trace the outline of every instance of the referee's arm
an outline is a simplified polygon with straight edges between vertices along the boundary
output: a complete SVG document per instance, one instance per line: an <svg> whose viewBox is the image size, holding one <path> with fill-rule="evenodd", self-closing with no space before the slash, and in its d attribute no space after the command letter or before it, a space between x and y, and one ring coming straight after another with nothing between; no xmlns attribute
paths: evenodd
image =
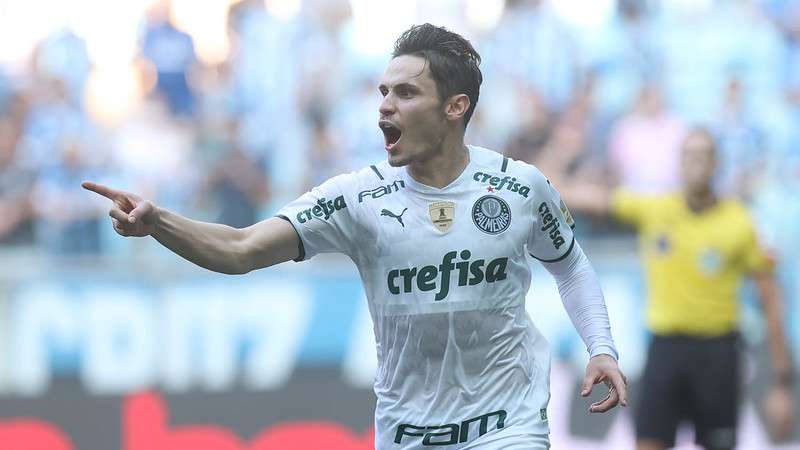
<svg viewBox="0 0 800 450"><path fill-rule="evenodd" d="M773 374L773 383L767 394L765 406L768 426L774 438L780 440L788 438L791 433L794 412L792 387L793 381L793 367L784 329L783 322L784 314L780 289L774 274L770 271L764 271L754 275L767 324L768 339L771 355L771 362Z"/></svg>
<svg viewBox="0 0 800 450"><path fill-rule="evenodd" d="M761 301L768 327L768 339L771 352L771 358L773 373L776 382L780 384L787 384L791 381L793 368L783 324L784 311L779 287L774 275L770 272L762 272L754 276Z"/></svg>

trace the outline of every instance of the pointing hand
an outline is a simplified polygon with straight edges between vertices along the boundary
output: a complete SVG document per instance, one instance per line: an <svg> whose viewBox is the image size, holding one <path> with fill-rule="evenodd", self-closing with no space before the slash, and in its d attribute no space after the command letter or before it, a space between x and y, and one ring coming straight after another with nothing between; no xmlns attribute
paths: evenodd
<svg viewBox="0 0 800 450"><path fill-rule="evenodd" d="M147 236L154 232L158 217L158 208L151 202L131 193L117 190L91 182L83 182L82 187L112 200L113 205L109 212L115 231L122 236Z"/></svg>

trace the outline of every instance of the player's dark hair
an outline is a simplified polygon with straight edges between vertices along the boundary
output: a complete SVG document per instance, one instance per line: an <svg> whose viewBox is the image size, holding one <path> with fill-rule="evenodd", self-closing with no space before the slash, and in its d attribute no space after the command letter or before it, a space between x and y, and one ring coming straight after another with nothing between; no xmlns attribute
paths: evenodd
<svg viewBox="0 0 800 450"><path fill-rule="evenodd" d="M470 105L464 116L464 126L466 127L478 102L480 86L482 82L482 74L479 68L481 57L468 40L458 34L443 28L426 23L421 25L415 25L402 34L395 43L392 56L412 55L424 58L428 63L430 72L436 84L439 96L443 101L452 95L464 93L469 97Z"/></svg>

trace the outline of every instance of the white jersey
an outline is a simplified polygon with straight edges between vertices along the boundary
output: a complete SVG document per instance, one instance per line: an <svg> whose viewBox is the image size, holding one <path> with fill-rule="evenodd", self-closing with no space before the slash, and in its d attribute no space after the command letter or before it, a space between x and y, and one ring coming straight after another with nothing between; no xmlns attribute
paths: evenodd
<svg viewBox="0 0 800 450"><path fill-rule="evenodd" d="M386 162L352 173L334 177L280 210L279 215L292 223L301 238L301 260L322 252L342 252L354 260L363 281L374 325L378 362L374 387L377 398L375 415L376 449L415 449L435 447L450 449L495 448L494 442L513 442L513 437L548 434L546 410L549 397L549 353L546 342L528 316L524 304L532 276L525 252L543 261L556 261L568 256L574 245L571 218L555 189L537 168L482 148L469 146L469 164L461 175L441 190L414 181L404 168L393 168Z"/></svg>

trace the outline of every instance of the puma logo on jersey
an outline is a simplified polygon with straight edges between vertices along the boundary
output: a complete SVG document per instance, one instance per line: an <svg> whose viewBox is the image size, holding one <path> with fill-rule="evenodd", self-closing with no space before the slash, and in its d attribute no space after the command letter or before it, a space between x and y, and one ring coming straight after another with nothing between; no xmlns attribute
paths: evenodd
<svg viewBox="0 0 800 450"><path fill-rule="evenodd" d="M548 232L548 235L551 240L554 247L558 249L566 242L560 232L560 223L557 217L553 216L546 202L542 202L539 206L538 210L541 220L542 227L539 229L542 231Z"/></svg>
<svg viewBox="0 0 800 450"><path fill-rule="evenodd" d="M343 196L339 196L333 200L326 200L325 198L321 198L317 201L317 205L297 213L296 217L299 223L304 223L308 220L310 220L315 217L327 220L331 217L332 214L339 210L346 208L345 200Z"/></svg>
<svg viewBox="0 0 800 450"><path fill-rule="evenodd" d="M406 212L408 208L406 208L398 215L395 214L391 211L386 209L382 209L381 214L381 216L387 216L392 217L398 220L398 221L404 228L404 224L402 219L402 215Z"/></svg>
<svg viewBox="0 0 800 450"><path fill-rule="evenodd" d="M392 193L397 192L402 188L405 188L405 184L403 180L397 180L393 183L388 185L380 186L373 189L369 189L359 192L358 197L358 202L361 203L363 202L365 198L369 198L376 199L381 197Z"/></svg>
<svg viewBox="0 0 800 450"><path fill-rule="evenodd" d="M517 193L523 197L527 198L530 192L530 187L519 183L515 177L505 176L501 178L493 175L480 172L476 172L473 176L474 181L480 182L484 184L488 184L492 187L499 191L505 189Z"/></svg>
<svg viewBox="0 0 800 450"><path fill-rule="evenodd" d="M454 251L447 252L438 266L433 265L389 270L387 277L388 290L392 294L409 293L413 292L414 287L423 292L433 291L438 288L434 300L439 301L447 297L449 293L451 281L451 273L456 269L458 273L458 286L473 286L484 282L491 283L507 279L506 269L508 261L507 257L496 258L487 263L484 259L470 261L472 254L468 249L460 252ZM455 262L456 256L460 256L461 261Z"/></svg>

